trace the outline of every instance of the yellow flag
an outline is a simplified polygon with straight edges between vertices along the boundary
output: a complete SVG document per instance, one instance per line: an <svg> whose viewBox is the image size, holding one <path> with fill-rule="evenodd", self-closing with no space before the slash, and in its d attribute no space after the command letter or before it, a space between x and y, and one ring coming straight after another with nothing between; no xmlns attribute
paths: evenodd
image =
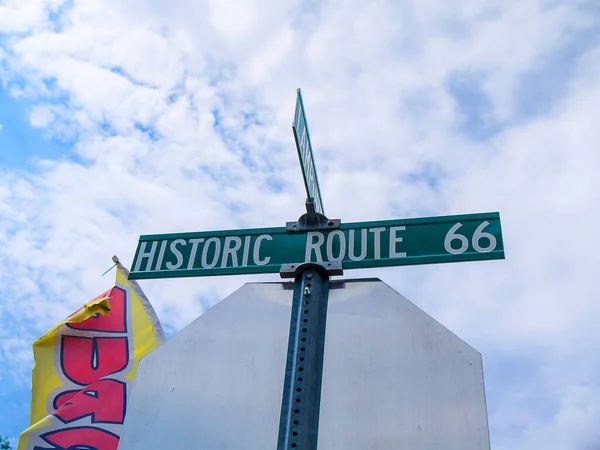
<svg viewBox="0 0 600 450"><path fill-rule="evenodd" d="M117 262L115 286L96 297L34 342L33 347L35 364L32 373L32 397L30 419L30 427L20 435L18 450L56 450L84 448L88 450L116 450L138 361L164 341L162 327L150 303L137 283L128 279L128 271Z"/></svg>

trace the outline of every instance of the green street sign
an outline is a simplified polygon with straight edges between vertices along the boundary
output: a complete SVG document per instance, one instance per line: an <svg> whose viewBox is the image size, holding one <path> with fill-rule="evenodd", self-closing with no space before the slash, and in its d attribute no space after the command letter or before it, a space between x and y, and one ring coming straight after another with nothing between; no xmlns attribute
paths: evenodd
<svg viewBox="0 0 600 450"><path fill-rule="evenodd" d="M140 236L129 279L137 279L242 274L277 273L284 264L299 264L305 262L341 262L343 269L351 269L498 259L504 259L504 252L499 213L475 214L341 224L339 229L289 232L283 227L240 230L184 233Z"/></svg>
<svg viewBox="0 0 600 450"><path fill-rule="evenodd" d="M312 198L313 200L316 212L325 215L317 174L307 123L306 116L302 99L301 90L298 88L294 120L292 128L302 171L305 186L308 198Z"/></svg>

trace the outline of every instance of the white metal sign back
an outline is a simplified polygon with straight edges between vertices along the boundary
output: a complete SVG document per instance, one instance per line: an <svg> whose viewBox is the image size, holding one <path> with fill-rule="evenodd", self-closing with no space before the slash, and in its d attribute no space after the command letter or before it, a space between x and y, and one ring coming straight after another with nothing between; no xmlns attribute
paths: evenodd
<svg viewBox="0 0 600 450"><path fill-rule="evenodd" d="M331 281L326 329L322 392L319 421L318 448L325 450L405 449L418 450L490 450L481 358L480 354L379 279ZM291 311L292 283L248 283L173 337L140 362L120 444L119 450L162 450L166 448L186 448L266 450L276 448Z"/></svg>

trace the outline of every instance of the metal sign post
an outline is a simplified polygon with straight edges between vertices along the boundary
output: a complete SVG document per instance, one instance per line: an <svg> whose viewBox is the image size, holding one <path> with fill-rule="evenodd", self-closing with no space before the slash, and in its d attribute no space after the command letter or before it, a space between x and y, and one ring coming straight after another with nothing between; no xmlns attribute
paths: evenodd
<svg viewBox="0 0 600 450"><path fill-rule="evenodd" d="M308 267L300 271L295 279L288 347L277 449L317 449L325 333L328 297L329 293L329 275L319 267Z"/></svg>
<svg viewBox="0 0 600 450"><path fill-rule="evenodd" d="M282 278L295 277L286 364L277 450L295 449L317 450L317 447L326 324L329 289L329 276L343 274L340 261L321 264L308 262L298 265L293 264L283 265L280 272ZM292 231L299 229L315 231L341 225L339 220L332 221L323 215L316 212L309 197L307 201L307 213L288 229Z"/></svg>

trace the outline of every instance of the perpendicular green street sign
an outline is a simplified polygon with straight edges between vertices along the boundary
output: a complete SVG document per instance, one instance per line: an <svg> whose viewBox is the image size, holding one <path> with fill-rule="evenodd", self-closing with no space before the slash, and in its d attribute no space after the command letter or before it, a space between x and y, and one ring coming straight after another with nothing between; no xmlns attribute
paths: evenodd
<svg viewBox="0 0 600 450"><path fill-rule="evenodd" d="M343 269L350 269L500 259L504 259L504 251L499 213L487 213L353 223L342 223L339 229L289 232L284 227L152 235L140 236L129 279L136 279L243 274L278 273L282 265L309 262L341 262Z"/></svg>
<svg viewBox="0 0 600 450"><path fill-rule="evenodd" d="M294 119L292 128L304 181L307 197L312 199L317 213L325 215L317 174L305 112L300 88L298 88Z"/></svg>

